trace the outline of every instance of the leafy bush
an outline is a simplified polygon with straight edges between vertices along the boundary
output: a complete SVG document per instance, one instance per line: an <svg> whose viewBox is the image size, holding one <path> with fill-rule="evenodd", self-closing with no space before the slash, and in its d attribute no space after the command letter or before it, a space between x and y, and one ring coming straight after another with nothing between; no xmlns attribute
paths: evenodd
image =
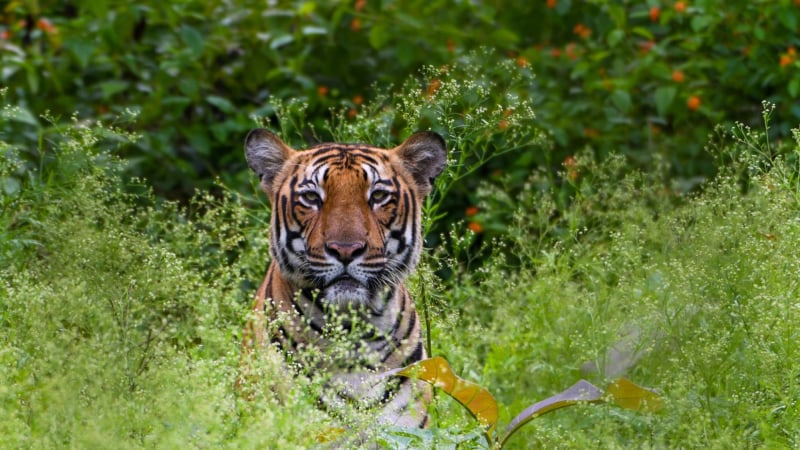
<svg viewBox="0 0 800 450"><path fill-rule="evenodd" d="M237 187L247 186L247 175L237 147L253 116L271 115L276 99L306 103L304 122L318 131L303 130L304 141L331 138L326 122L339 113L347 119L379 111L383 105L374 101L424 67L450 65L479 47L486 47L537 76L527 82L487 92L486 104L503 104L508 93L529 101L537 112L536 125L552 134L555 144L544 152L499 160L479 174L485 177L497 170L526 174L539 167L558 169L564 159L587 146L599 157L618 152L642 168L655 158L668 161L681 190L688 190L713 173L713 163L701 149L715 123L741 121L754 126L760 119L760 102L765 99L777 105L771 129L774 138L789 138L789 129L799 122L800 66L796 53L800 8L791 1L723 2L712 0L664 2L573 1L569 0L484 2L410 1L393 3L288 1L271 4L249 0L236 1L140 2L132 4L97 0L77 3L9 2L0 15L0 83L9 87L11 99L26 111L27 132L13 138L32 151L50 136L49 124L40 125L36 117L46 111L57 120L74 114L110 121L129 111L138 114L142 138L124 150L131 173L149 178L159 194L187 200L197 186L208 188L216 176ZM490 71L497 65L497 57L488 52L472 64ZM451 214L465 210L459 201L444 206ZM509 79L505 73L492 72L501 85ZM519 189L525 176L520 175L511 187Z"/></svg>
<svg viewBox="0 0 800 450"><path fill-rule="evenodd" d="M426 310L434 355L445 355L459 374L490 389L505 406L498 412L503 423L532 401L564 390L564 380L578 379L584 361L595 361L600 371L586 375L602 385L611 364L607 350L633 330L636 365L629 369L635 381L661 389L666 411L654 416L601 408L579 408L551 414L509 441L516 446L797 446L798 350L794 344L798 263L794 251L800 242L797 214L800 197L796 161L771 156L777 153L799 154L800 141L785 150L769 146L764 135L741 127L708 147L720 164L720 175L699 194L677 199L663 191L662 174L619 176L620 160L576 159L575 201L558 208L560 193L536 172L529 177L506 240L497 241L482 267L468 267L443 248L428 256L411 284L419 303L437 295L435 314ZM125 163L103 148L135 137L113 128L78 123L62 129L55 158L20 178L17 150L4 143L0 180L18 179L18 188L3 191L0 330L2 431L5 441L17 446L139 446L210 445L306 447L337 425L315 408L316 382L297 378L285 384L280 405L274 395L275 380L286 379L278 355L269 354L259 362L263 374L252 401L238 399L233 388L239 365L239 336L249 300L266 260L266 207L253 198L226 190L220 199L200 194L187 210L155 198L139 180L127 182L120 172ZM381 429L374 438L389 445L435 446L453 444L482 448L482 433L473 422L460 420L456 403L441 397L434 406L434 427L427 430ZM474 233L455 224L450 241L458 253L474 249ZM487 182L479 193L488 212L501 191ZM438 282L430 272L447 264L455 276ZM372 129L367 119L348 132Z"/></svg>
<svg viewBox="0 0 800 450"><path fill-rule="evenodd" d="M660 388L666 401L664 414L648 416L587 408L579 412L562 412L539 422L513 442L530 446L605 447L653 446L658 447L791 447L798 444L798 410L791 400L797 396L797 347L785 345L795 334L798 261L794 250L800 242L798 223L800 132L795 131L795 142L779 150L771 146L765 135L737 126L709 144L710 154L721 163L719 176L705 185L702 193L684 198L671 198L663 189L659 174L619 176L619 160L595 162L580 158L575 168L581 175L575 200L567 209L557 209L558 199L539 175L533 175L516 204L516 221L509 226L509 240L485 266L462 273L457 282L447 285L449 310L458 315L434 324L434 352L455 361L454 370L489 388L509 408L499 412L504 421L531 401L558 392L557 384L579 378L593 360L600 370L592 376L599 382L620 368L639 383ZM490 210L494 200L506 196L503 190L488 186L481 207ZM793 159L774 158L774 153L789 153ZM612 352L625 342L621 356Z"/></svg>
<svg viewBox="0 0 800 450"><path fill-rule="evenodd" d="M238 339L248 298L263 266L267 242L263 229L265 218L253 215L258 211L244 207L240 196L229 195L220 200L204 195L193 200L190 213L173 203L157 201L140 182L123 183L120 172L125 163L101 148L111 134L120 139L131 138L120 131L96 125L66 127L54 159L22 181L17 189L2 194L2 253L0 257L0 358L1 362L0 419L4 445L31 447L83 447L216 445L237 435L240 443L271 442L298 447L306 446L321 417L307 397L289 396L279 410L275 399L263 394L252 402L241 402L232 392L239 359ZM0 161L0 180L9 180L17 171L13 150L5 146ZM266 374L283 369L277 359L261 361ZM293 420L299 413L308 417L303 423Z"/></svg>

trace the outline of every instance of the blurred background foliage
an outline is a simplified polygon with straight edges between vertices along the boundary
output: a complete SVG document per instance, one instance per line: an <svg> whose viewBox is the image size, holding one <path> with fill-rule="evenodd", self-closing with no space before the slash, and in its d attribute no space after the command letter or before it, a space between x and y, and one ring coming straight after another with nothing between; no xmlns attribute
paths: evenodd
<svg viewBox="0 0 800 450"><path fill-rule="evenodd" d="M776 104L769 131L780 140L800 121L800 67L795 48L800 45L800 0L730 1L511 0L499 1L388 0L320 1L211 0L115 2L110 0L60 1L11 0L0 11L0 85L7 88L6 101L21 108L6 125L4 140L19 147L30 164L40 164L40 152L48 149L61 121L95 119L140 132L141 138L123 150L130 175L147 178L159 196L186 201L197 188L209 189L217 176L234 189L250 182L240 147L245 132L254 125L253 116L267 118L267 126L285 129L276 119L276 102L288 101L301 106L303 118L286 139L299 146L333 138L330 123L395 108L390 94L411 76L420 79L421 95L435 95L442 81L424 66L445 68L477 48L490 49L469 61L487 71L499 86L482 99L487 107L505 104L509 93L531 105L537 117L523 126L545 130L552 142L499 156L486 164L443 207L458 217L476 217L474 187L480 178L502 180L508 191L518 190L533 170L566 171L565 186L576 180L575 155L582 153L601 158L610 153L624 154L631 167L646 167L656 161L669 163L669 189L687 192L714 172L712 161L702 149L716 124L760 125L763 99ZM385 142L399 142L404 125L399 115L390 115ZM491 217L474 218L471 228L479 232L492 227ZM496 120L496 136L504 134L509 123ZM497 64L501 60L513 61L513 66Z"/></svg>

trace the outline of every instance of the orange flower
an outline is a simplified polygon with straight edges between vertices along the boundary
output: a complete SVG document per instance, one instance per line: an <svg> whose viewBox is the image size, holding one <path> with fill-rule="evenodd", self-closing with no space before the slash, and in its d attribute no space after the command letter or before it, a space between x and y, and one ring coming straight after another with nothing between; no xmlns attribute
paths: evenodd
<svg viewBox="0 0 800 450"><path fill-rule="evenodd" d="M317 89L317 93L319 97L323 97L327 95L329 91L329 89L328 87L324 85L320 85Z"/></svg>
<svg viewBox="0 0 800 450"><path fill-rule="evenodd" d="M792 46L790 46L785 53L781 55L780 60L780 67L784 67L792 63L797 60L797 56L795 48Z"/></svg>
<svg viewBox="0 0 800 450"><path fill-rule="evenodd" d="M367 3L367 1L365 0L356 0L355 3L354 8L356 11L360 11L363 10Z"/></svg>
<svg viewBox="0 0 800 450"><path fill-rule="evenodd" d="M562 52L560 48L554 48L550 50L550 55L555 58L559 58L561 56Z"/></svg>
<svg viewBox="0 0 800 450"><path fill-rule="evenodd" d="M551 9L555 8L557 1L555 0L546 0L546 6Z"/></svg>
<svg viewBox="0 0 800 450"><path fill-rule="evenodd" d="M579 176L578 165L577 161L572 155L568 155L563 162L564 167L567 169L567 176L569 180L573 181L577 180Z"/></svg>
<svg viewBox="0 0 800 450"><path fill-rule="evenodd" d="M427 94L428 98L431 98L438 91L441 86L441 82L439 79L435 78L430 81L430 82L427 88Z"/></svg>
<svg viewBox="0 0 800 450"><path fill-rule="evenodd" d="M448 52L452 53L454 52L456 47L455 42L452 38L448 38L447 40L446 47Z"/></svg>
<svg viewBox="0 0 800 450"><path fill-rule="evenodd" d="M353 32L357 32L359 31L361 27L361 23L359 18L357 17L353 18L351 22L350 27Z"/></svg>
<svg viewBox="0 0 800 450"><path fill-rule="evenodd" d="M639 42L640 52L641 54L646 55L652 48L655 44L655 42L651 40L647 41Z"/></svg>
<svg viewBox="0 0 800 450"><path fill-rule="evenodd" d="M470 206L466 208L465 213L466 217L471 217L477 215L479 212L479 208L476 206Z"/></svg>
<svg viewBox="0 0 800 450"><path fill-rule="evenodd" d="M674 7L675 11L679 13L681 13L685 12L686 8L686 6L685 2L681 1L677 1L679 2L675 2Z"/></svg>
<svg viewBox="0 0 800 450"><path fill-rule="evenodd" d="M356 95L352 100L355 105L361 105L363 102L363 97L360 95Z"/></svg>
<svg viewBox="0 0 800 450"><path fill-rule="evenodd" d="M11 35L9 31L7 30L2 30L4 31L0 32L0 39L4 39L5 40L9 39Z"/></svg>
<svg viewBox="0 0 800 450"><path fill-rule="evenodd" d="M684 73L682 71L678 70L674 70L672 73L672 80L678 83L682 83L685 79Z"/></svg>
<svg viewBox="0 0 800 450"><path fill-rule="evenodd" d="M45 18L44 18L37 20L36 27L39 29L49 34L57 32L57 30L55 26L53 26L49 20Z"/></svg>
<svg viewBox="0 0 800 450"><path fill-rule="evenodd" d="M591 29L590 29L582 24L583 23L579 23L573 28L573 32L577 35L584 39L588 38L589 37L591 33Z"/></svg>
<svg viewBox="0 0 800 450"><path fill-rule="evenodd" d="M577 59L579 55L576 49L576 44L571 42L565 46L565 52L568 58L573 61Z"/></svg>
<svg viewBox="0 0 800 450"><path fill-rule="evenodd" d="M484 229L481 224L477 222L472 221L467 224L468 229L477 234L482 233Z"/></svg>
<svg viewBox="0 0 800 450"><path fill-rule="evenodd" d="M695 95L691 95L687 100L687 107L691 110L696 110L700 107L701 103L701 98Z"/></svg>
<svg viewBox="0 0 800 450"><path fill-rule="evenodd" d="M520 67L525 68L523 67L528 67L530 64L527 58L523 56L520 56L516 58L516 64Z"/></svg>
<svg viewBox="0 0 800 450"><path fill-rule="evenodd" d="M501 130L505 130L508 128L509 124L509 123L507 120L503 119L498 122L498 128Z"/></svg>
<svg viewBox="0 0 800 450"><path fill-rule="evenodd" d="M357 115L357 110L354 108L350 108L347 113L348 118L354 119Z"/></svg>
<svg viewBox="0 0 800 450"><path fill-rule="evenodd" d="M649 17L652 22L654 22L658 21L660 14L660 9L658 6L654 6L650 8L649 13Z"/></svg>

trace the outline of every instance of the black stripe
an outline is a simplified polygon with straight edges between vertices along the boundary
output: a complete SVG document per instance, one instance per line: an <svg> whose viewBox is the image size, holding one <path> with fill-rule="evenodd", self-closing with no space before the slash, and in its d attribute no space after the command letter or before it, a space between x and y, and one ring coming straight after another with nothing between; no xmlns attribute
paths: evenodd
<svg viewBox="0 0 800 450"><path fill-rule="evenodd" d="M308 316L302 308L293 297L290 301L298 315L298 322L301 324L307 322L309 327L311 329L319 334L322 334L324 325L325 324L321 325L315 322L313 317ZM306 318L308 320L302 320Z"/></svg>
<svg viewBox="0 0 800 450"><path fill-rule="evenodd" d="M379 404L385 404L395 396L399 391L403 385L407 384L411 378L403 377L398 380L400 382L388 382L386 383L382 398L379 400Z"/></svg>
<svg viewBox="0 0 800 450"><path fill-rule="evenodd" d="M400 367L404 367L413 363L421 360L423 355L423 346L422 341L418 341L418 342L414 350L400 365Z"/></svg>

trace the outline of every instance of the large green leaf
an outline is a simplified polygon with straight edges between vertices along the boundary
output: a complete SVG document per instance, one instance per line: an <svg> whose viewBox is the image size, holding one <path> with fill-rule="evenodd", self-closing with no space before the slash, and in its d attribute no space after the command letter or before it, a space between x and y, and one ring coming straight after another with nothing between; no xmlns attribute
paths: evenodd
<svg viewBox="0 0 800 450"><path fill-rule="evenodd" d="M654 98L657 111L660 117L665 117L677 93L677 89L673 86L664 86L656 89L654 94Z"/></svg>

